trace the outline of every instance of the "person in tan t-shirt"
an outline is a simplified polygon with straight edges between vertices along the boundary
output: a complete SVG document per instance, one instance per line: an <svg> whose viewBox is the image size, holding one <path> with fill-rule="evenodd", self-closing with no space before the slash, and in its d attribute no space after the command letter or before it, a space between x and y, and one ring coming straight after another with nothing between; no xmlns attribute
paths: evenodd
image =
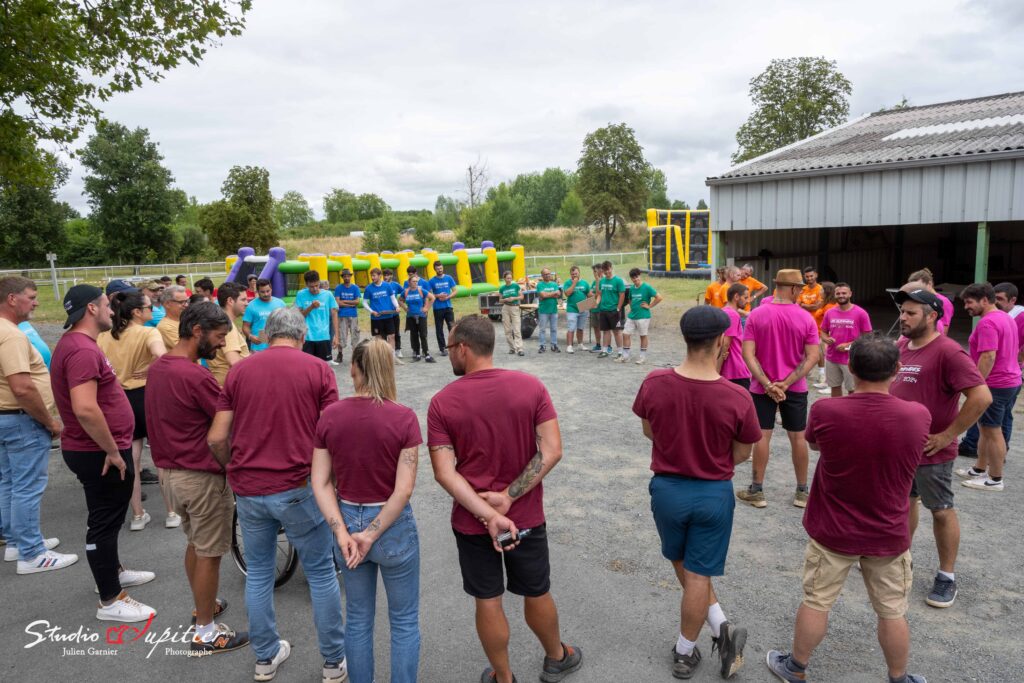
<svg viewBox="0 0 1024 683"><path fill-rule="evenodd" d="M155 328L160 332L166 349L171 349L175 347L179 339L178 328L182 312L189 304L190 295L185 288L179 285L174 285L166 287L160 298L165 310L165 316Z"/></svg>
<svg viewBox="0 0 1024 683"><path fill-rule="evenodd" d="M233 322L243 315L248 304L248 298L246 290L235 282L226 282L218 288L217 300L219 304L233 323L225 339L225 345L217 349L216 356L207 362L209 370L219 384L223 386L230 368L244 358L250 355L250 351L243 335Z"/></svg>

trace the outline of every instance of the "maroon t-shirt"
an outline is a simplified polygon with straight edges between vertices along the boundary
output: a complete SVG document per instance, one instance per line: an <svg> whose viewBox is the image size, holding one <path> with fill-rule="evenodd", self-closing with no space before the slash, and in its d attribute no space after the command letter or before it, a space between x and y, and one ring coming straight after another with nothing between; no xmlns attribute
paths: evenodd
<svg viewBox="0 0 1024 683"><path fill-rule="evenodd" d="M158 467L166 469L179 469L223 473L223 469L210 452L207 442L207 434L217 409L220 387L216 380L207 369L182 356L164 355L153 362L148 371L145 398L146 423L153 460Z"/></svg>
<svg viewBox="0 0 1024 683"><path fill-rule="evenodd" d="M910 547L908 520L911 485L928 436L931 416L924 406L886 394L857 393L843 397L816 402L811 406L806 433L807 442L818 445L820 453L803 521L808 535L822 545L840 554L886 557L899 555Z"/></svg>
<svg viewBox="0 0 1024 683"><path fill-rule="evenodd" d="M940 335L922 348L910 349L910 340L904 337L898 341L901 367L889 390L892 395L904 400L917 402L925 406L931 414L930 434L937 434L948 428L955 420L959 412L959 399L963 390L986 384L976 366L962 347L956 342L948 337ZM947 447L931 456L923 456L921 464L936 464L954 460L957 456L957 442L955 438Z"/></svg>
<svg viewBox="0 0 1024 683"><path fill-rule="evenodd" d="M651 470L657 474L671 474L706 480L732 480L734 472L732 446L733 440L748 444L758 442L762 435L750 392L723 378L712 381L697 380L684 377L672 369L659 369L650 373L641 385L633 405L633 413L650 423L653 438Z"/></svg>
<svg viewBox="0 0 1024 683"><path fill-rule="evenodd" d="M316 448L326 448L330 453L339 497L349 502L364 504L385 502L393 495L400 450L418 446L423 442L418 420L414 411L400 404L390 401L379 402L367 397L353 397L336 402L325 409L317 425L314 444Z"/></svg>
<svg viewBox="0 0 1024 683"><path fill-rule="evenodd" d="M449 445L455 449L458 471L476 491L501 491L517 478L537 452L536 427L557 417L547 390L536 377L519 371L488 369L466 375L449 384L432 398L428 412L428 443L430 447ZM513 503L507 516L520 528L532 528L544 523L542 483L538 485ZM486 534L479 520L455 501L452 516L452 526L456 531L466 534Z"/></svg>
<svg viewBox="0 0 1024 683"><path fill-rule="evenodd" d="M68 332L61 337L56 346L51 361L51 386L64 429L61 435L61 449L71 451L102 451L81 425L73 412L70 393L71 389L90 381L95 381L97 385L96 399L119 451L130 449L135 425L133 411L109 361L92 338L82 332Z"/></svg>
<svg viewBox="0 0 1024 683"><path fill-rule="evenodd" d="M217 411L233 411L231 438L231 459L228 466L229 483L237 495L260 496L283 492L304 486L310 474L315 429L321 412L339 399L335 377L326 362L289 346L273 346L238 362L228 374L217 407Z"/></svg>

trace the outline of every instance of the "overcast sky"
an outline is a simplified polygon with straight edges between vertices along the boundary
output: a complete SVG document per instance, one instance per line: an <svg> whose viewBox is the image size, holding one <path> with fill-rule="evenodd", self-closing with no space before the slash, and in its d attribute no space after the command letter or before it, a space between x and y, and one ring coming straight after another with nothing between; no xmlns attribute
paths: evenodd
<svg viewBox="0 0 1024 683"><path fill-rule="evenodd" d="M648 160L667 174L670 198L691 202L709 195L703 180L728 168L737 129L749 114L748 83L774 58L821 55L834 60L853 85L851 117L897 103L905 95L915 106L1024 89L1024 3L1017 0L862 0L858 2L731 0L725 2L556 0L398 2L322 0L255 0L244 34L210 50L198 67L186 66L102 106L107 117L131 127L147 127L180 187L203 202L217 199L228 169L235 164L268 167L274 196L298 189L320 216L322 196L333 187L379 194L395 209L433 208L437 194L461 195L466 165L485 160L493 183L547 167L575 168L585 134L606 124L624 122L634 129ZM87 213L79 166L60 197Z"/></svg>

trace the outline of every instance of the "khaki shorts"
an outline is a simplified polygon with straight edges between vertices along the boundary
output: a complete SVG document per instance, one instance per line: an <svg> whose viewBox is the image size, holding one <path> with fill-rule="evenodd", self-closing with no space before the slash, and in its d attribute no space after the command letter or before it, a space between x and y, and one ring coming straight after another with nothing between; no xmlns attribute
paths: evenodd
<svg viewBox="0 0 1024 683"><path fill-rule="evenodd" d="M221 557L230 550L234 504L232 492L226 481L226 475L200 471L163 468L159 469L162 491L173 509L182 519L182 527L189 544L193 545L198 556L205 557Z"/></svg>
<svg viewBox="0 0 1024 683"><path fill-rule="evenodd" d="M911 555L909 550L897 556L883 557L852 556L833 552L811 539L806 546L803 580L804 605L817 611L829 612L841 591L852 566L859 562L869 598L878 617L885 619L896 619L904 617L908 608L908 597L912 584Z"/></svg>
<svg viewBox="0 0 1024 683"><path fill-rule="evenodd" d="M835 363L826 360L825 365L825 372L826 384L831 388L843 387L849 393L854 391L854 379L848 365Z"/></svg>
<svg viewBox="0 0 1024 683"><path fill-rule="evenodd" d="M637 319L627 318L623 331L624 334L630 335L635 332L641 336L648 336L649 327L651 319L649 318Z"/></svg>

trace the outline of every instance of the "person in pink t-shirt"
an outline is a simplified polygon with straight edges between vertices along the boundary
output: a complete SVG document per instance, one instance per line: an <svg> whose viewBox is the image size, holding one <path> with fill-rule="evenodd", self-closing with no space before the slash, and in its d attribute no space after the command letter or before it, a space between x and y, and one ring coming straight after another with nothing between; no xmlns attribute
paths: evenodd
<svg viewBox="0 0 1024 683"><path fill-rule="evenodd" d="M805 507L807 498L808 449L804 436L807 413L807 375L817 362L819 354L819 333L813 317L796 303L804 284L799 270L782 269L775 278L775 299L768 304L759 306L747 317L743 343L743 357L752 375L751 391L763 436L754 449L752 483L748 488L736 491L738 499L757 508L764 508L767 504L763 491L763 484L769 458L769 447L777 411L781 414L782 424L789 437L797 487L793 502L796 507Z"/></svg>
<svg viewBox="0 0 1024 683"><path fill-rule="evenodd" d="M849 349L853 341L863 334L872 330L870 318L864 309L852 303L852 290L848 283L836 283L834 293L837 306L828 310L823 316L821 328L821 339L825 346L825 371L828 390L833 398L842 396L844 388L850 394L853 390L853 377L849 370Z"/></svg>
<svg viewBox="0 0 1024 683"><path fill-rule="evenodd" d="M975 283L965 288L961 294L967 313L980 319L969 339L969 352L992 394L993 402L977 421L980 432L977 464L970 468L957 470L958 475L965 478L963 486L977 490L1002 491L1004 486L1002 478L1007 445L1002 429L1008 411L1012 411L1022 383L1021 369L1017 360L1020 349L1016 325L1009 315L996 307L994 289L990 283Z"/></svg>
<svg viewBox="0 0 1024 683"><path fill-rule="evenodd" d="M727 305L722 309L729 317L730 325L725 334L730 343L718 361L719 372L724 378L749 390L751 374L749 369L743 359L742 351L743 329L743 316L748 315L745 310L750 301L750 292L748 287L740 283L733 283L727 290Z"/></svg>

